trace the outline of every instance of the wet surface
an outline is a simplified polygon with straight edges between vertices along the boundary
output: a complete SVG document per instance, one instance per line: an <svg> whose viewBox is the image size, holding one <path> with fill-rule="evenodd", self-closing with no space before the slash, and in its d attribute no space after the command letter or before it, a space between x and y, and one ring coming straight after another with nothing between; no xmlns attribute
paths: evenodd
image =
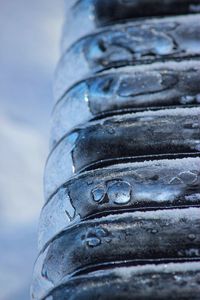
<svg viewBox="0 0 200 300"><path fill-rule="evenodd" d="M175 155L178 157L186 155L187 157L199 154L200 132L199 108L181 108L177 109L162 110L127 114L119 116L108 117L99 121L89 122L74 131L62 139L60 143L53 149L48 159L45 171L45 193L47 199L75 173L80 172L130 160L134 161L138 161L169 158Z"/></svg>
<svg viewBox="0 0 200 300"><path fill-rule="evenodd" d="M53 123L51 139L51 151L46 164L44 180L45 198L46 202L42 210L39 228L39 245L40 253L35 266L32 290L32 299L54 300L63 299L136 299L168 299L197 298L199 293L200 225L200 168L199 153L200 149L199 72L200 37L198 5L196 1L182 0L181 8L176 0L167 0L162 4L157 0L151 0L151 11L149 1L120 1L81 0L74 3L64 25L62 45L62 56L56 72L55 91L56 104L53 113Z"/></svg>
<svg viewBox="0 0 200 300"><path fill-rule="evenodd" d="M100 296L107 300L112 299L124 299L133 300L133 295L138 298L148 300L160 299L160 295L162 294L162 299L176 299L179 297L198 299L199 283L200 279L199 268L199 263L186 263L184 264L161 264L160 266L150 265L136 267L116 268L113 270L104 270L104 273L96 271L89 275L81 276L68 281L60 287L55 289L51 294L50 298L44 298L47 300L67 299L88 300L92 300ZM173 296L171 293L171 289L173 289Z"/></svg>
<svg viewBox="0 0 200 300"><path fill-rule="evenodd" d="M177 63L171 62L167 63L153 64L148 67L140 67L135 70L135 67L130 67L120 68L117 72L109 71L108 74L100 74L85 80L72 87L57 104L53 112L51 139L51 145L54 146L59 140L62 137L76 126L99 116L103 117L107 114L120 114L129 110L136 111L150 109L157 109L161 108L198 105L200 104L200 88L198 83L200 75L200 65L199 61L187 61ZM81 115L76 113L79 108L82 112Z"/></svg>
<svg viewBox="0 0 200 300"><path fill-rule="evenodd" d="M200 237L199 228L200 230L199 208L189 208L187 209L174 209L143 212L127 213L115 215L111 215L98 219L90 220L70 227L57 236L49 245L38 267L36 262L35 280L44 284L49 281L54 285L63 280L65 276L82 271L86 273L96 269L102 269L102 266L109 266L130 263L138 265L148 263L148 259L155 262L170 261L176 261L180 260L187 261L199 259L200 253L199 249ZM177 240L177 232L179 237Z"/></svg>
<svg viewBox="0 0 200 300"><path fill-rule="evenodd" d="M52 238L64 229L73 221L73 223L86 218L98 217L102 216L130 210L146 210L173 207L200 206L200 189L199 178L200 158L184 158L186 159L169 160L139 163L131 163L124 165L117 165L103 169L87 172L75 177L62 186L58 191L46 204L43 209L40 220L39 233L39 245L40 249Z"/></svg>
<svg viewBox="0 0 200 300"><path fill-rule="evenodd" d="M57 68L55 84L55 96L56 100L60 99L66 91L66 89L76 82L95 73L104 71L110 68L118 68L123 66L132 65L150 64L156 61L177 60L199 57L200 45L199 15L186 17L179 17L168 19L146 21L142 21L137 23L124 24L112 27L108 27L102 31L84 37L72 45L63 55Z"/></svg>

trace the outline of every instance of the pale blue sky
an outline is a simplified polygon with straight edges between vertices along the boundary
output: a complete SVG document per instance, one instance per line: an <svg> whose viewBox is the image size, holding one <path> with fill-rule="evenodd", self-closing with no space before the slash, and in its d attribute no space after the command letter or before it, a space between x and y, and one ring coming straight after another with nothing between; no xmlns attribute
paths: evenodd
<svg viewBox="0 0 200 300"><path fill-rule="evenodd" d="M0 100L1 102L0 109L4 109L9 114L16 118L27 122L43 130L46 130L52 103L52 77L59 54L59 41L60 37L63 12L63 0L0 0L0 67Z"/></svg>
<svg viewBox="0 0 200 300"><path fill-rule="evenodd" d="M42 186L42 177L44 164L46 159L50 118L53 100L52 91L52 81L54 69L59 56L59 43L63 13L63 0L0 0L0 132L0 246L0 272L1 300L28 300L30 283L32 270L36 255L37 222L43 201Z"/></svg>

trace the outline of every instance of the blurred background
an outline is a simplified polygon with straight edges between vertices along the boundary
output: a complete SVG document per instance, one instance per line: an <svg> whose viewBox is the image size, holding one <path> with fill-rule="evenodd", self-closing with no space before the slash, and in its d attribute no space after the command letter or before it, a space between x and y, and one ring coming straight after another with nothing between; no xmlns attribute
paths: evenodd
<svg viewBox="0 0 200 300"><path fill-rule="evenodd" d="M63 0L36 0L32 1L22 0L0 0L0 132L0 283L1 291L0 300L29 300L29 290L33 266L37 253L37 227L39 215L43 202L43 190L42 181L44 164L47 156L50 122L50 115L53 103L52 88L53 75L59 55L59 44L63 19Z"/></svg>

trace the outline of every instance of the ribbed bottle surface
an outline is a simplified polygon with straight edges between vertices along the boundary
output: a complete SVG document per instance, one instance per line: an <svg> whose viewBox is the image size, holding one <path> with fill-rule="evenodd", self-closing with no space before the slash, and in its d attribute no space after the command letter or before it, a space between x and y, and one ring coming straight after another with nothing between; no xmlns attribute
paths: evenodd
<svg viewBox="0 0 200 300"><path fill-rule="evenodd" d="M40 216L39 233L39 254L35 267L31 292L32 299L43 300L145 299L200 299L200 83L200 2L196 0L78 0L73 0L70 9L66 14L66 21L64 25L60 61L57 68L54 88L56 100L52 115L52 128L50 142L50 153L46 163L44 179L45 203Z"/></svg>

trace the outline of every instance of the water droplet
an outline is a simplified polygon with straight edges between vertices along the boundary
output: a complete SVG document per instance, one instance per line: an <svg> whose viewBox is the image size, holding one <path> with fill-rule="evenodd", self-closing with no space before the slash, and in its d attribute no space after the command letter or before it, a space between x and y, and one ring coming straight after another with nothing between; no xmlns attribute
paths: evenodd
<svg viewBox="0 0 200 300"><path fill-rule="evenodd" d="M195 146L195 149L198 151L200 151L200 144L199 144Z"/></svg>
<svg viewBox="0 0 200 300"><path fill-rule="evenodd" d="M175 275L174 278L180 286L183 286L187 284L188 283L184 280L183 279L181 276Z"/></svg>
<svg viewBox="0 0 200 300"><path fill-rule="evenodd" d="M196 239L196 236L193 234L189 234L188 237L188 239L192 241Z"/></svg>
<svg viewBox="0 0 200 300"><path fill-rule="evenodd" d="M169 182L169 184L175 184L173 185L179 184L183 184L183 182L180 178L176 177L172 178Z"/></svg>
<svg viewBox="0 0 200 300"><path fill-rule="evenodd" d="M99 202L103 201L104 198L106 193L105 190L106 189L102 186L99 186L95 188L92 190L92 195L93 199L95 202Z"/></svg>
<svg viewBox="0 0 200 300"><path fill-rule="evenodd" d="M194 96L186 95L188 96L182 96L180 101L182 105L183 104L189 104L193 102L194 102L195 99Z"/></svg>
<svg viewBox="0 0 200 300"><path fill-rule="evenodd" d="M44 265L43 264L42 272L41 273L42 277L48 280L48 271L46 266Z"/></svg>
<svg viewBox="0 0 200 300"><path fill-rule="evenodd" d="M199 256L200 252L200 250L196 248L193 248L189 249L185 251L186 255L191 257L195 257Z"/></svg>
<svg viewBox="0 0 200 300"><path fill-rule="evenodd" d="M108 133L110 134L114 134L115 133L115 129L114 128L110 126L107 126L105 127Z"/></svg>
<svg viewBox="0 0 200 300"><path fill-rule="evenodd" d="M149 232L153 234L159 233L158 232L158 230L157 229L153 229L151 228L147 230Z"/></svg>
<svg viewBox="0 0 200 300"><path fill-rule="evenodd" d="M198 4L191 4L189 7L190 11L193 12L197 13L200 12L200 5Z"/></svg>
<svg viewBox="0 0 200 300"><path fill-rule="evenodd" d="M103 84L101 85L102 91L102 92L107 94L112 91L112 87L114 83L114 82L113 78L108 77L108 79L103 79Z"/></svg>
<svg viewBox="0 0 200 300"><path fill-rule="evenodd" d="M113 240L111 238L107 238L104 240L108 243L109 243Z"/></svg>
<svg viewBox="0 0 200 300"><path fill-rule="evenodd" d="M66 201L66 205L65 210L66 214L70 220L71 222L73 218L74 219L76 215L76 211L73 205L72 204L72 198L71 200L70 195L67 189L65 188L63 188L58 191L58 198L63 200L62 201L62 202Z"/></svg>
<svg viewBox="0 0 200 300"><path fill-rule="evenodd" d="M97 236L100 237L106 237L108 233L102 228L97 228L96 231L95 230Z"/></svg>
<svg viewBox="0 0 200 300"><path fill-rule="evenodd" d="M193 194L191 195L185 196L185 199L188 201L200 201L200 193L195 193L197 194Z"/></svg>
<svg viewBox="0 0 200 300"><path fill-rule="evenodd" d="M197 181L197 174L194 173L190 171L185 171L187 172L181 172L178 176L184 183L189 184L193 183Z"/></svg>
<svg viewBox="0 0 200 300"><path fill-rule="evenodd" d="M149 178L149 179L153 181L157 181L159 178L159 176L157 174L153 176Z"/></svg>
<svg viewBox="0 0 200 300"><path fill-rule="evenodd" d="M184 123L184 128L187 129L193 129L197 123L195 124L193 120L187 120L189 121ZM198 124L197 129L199 126Z"/></svg>
<svg viewBox="0 0 200 300"><path fill-rule="evenodd" d="M99 238L95 237L91 237L86 239L86 243L88 247L93 247L91 248L99 246L101 244L101 240Z"/></svg>
<svg viewBox="0 0 200 300"><path fill-rule="evenodd" d="M200 94L197 94L196 97L196 102L199 103L200 103Z"/></svg>
<svg viewBox="0 0 200 300"><path fill-rule="evenodd" d="M169 264L164 264L164 266L163 266L165 270L169 268Z"/></svg>
<svg viewBox="0 0 200 300"><path fill-rule="evenodd" d="M109 187L107 192L109 200L114 202L115 204L124 205L130 202L131 198L131 187L129 183L122 181L118 181L120 182L116 182Z"/></svg>
<svg viewBox="0 0 200 300"><path fill-rule="evenodd" d="M75 143L76 143L77 140L79 135L78 132L74 131L75 132L70 133L67 138L67 143L73 148Z"/></svg>
<svg viewBox="0 0 200 300"><path fill-rule="evenodd" d="M196 279L196 281L199 285L200 283L200 275L198 275Z"/></svg>
<svg viewBox="0 0 200 300"><path fill-rule="evenodd" d="M192 128L199 128L200 124L198 122L194 122L193 124L192 122Z"/></svg>
<svg viewBox="0 0 200 300"><path fill-rule="evenodd" d="M89 97L87 91L84 95L84 99L87 104L89 101Z"/></svg>
<svg viewBox="0 0 200 300"><path fill-rule="evenodd" d="M74 164L72 166L72 173L75 174L76 170Z"/></svg>
<svg viewBox="0 0 200 300"><path fill-rule="evenodd" d="M89 230L88 232L84 238L84 240L87 246L90 247L95 247L99 246L102 242L103 240L107 241L108 239L110 242L109 233L109 232L103 228L99 227Z"/></svg>
<svg viewBox="0 0 200 300"><path fill-rule="evenodd" d="M174 278L176 281L180 281L182 278L180 276L176 275L175 274Z"/></svg>

